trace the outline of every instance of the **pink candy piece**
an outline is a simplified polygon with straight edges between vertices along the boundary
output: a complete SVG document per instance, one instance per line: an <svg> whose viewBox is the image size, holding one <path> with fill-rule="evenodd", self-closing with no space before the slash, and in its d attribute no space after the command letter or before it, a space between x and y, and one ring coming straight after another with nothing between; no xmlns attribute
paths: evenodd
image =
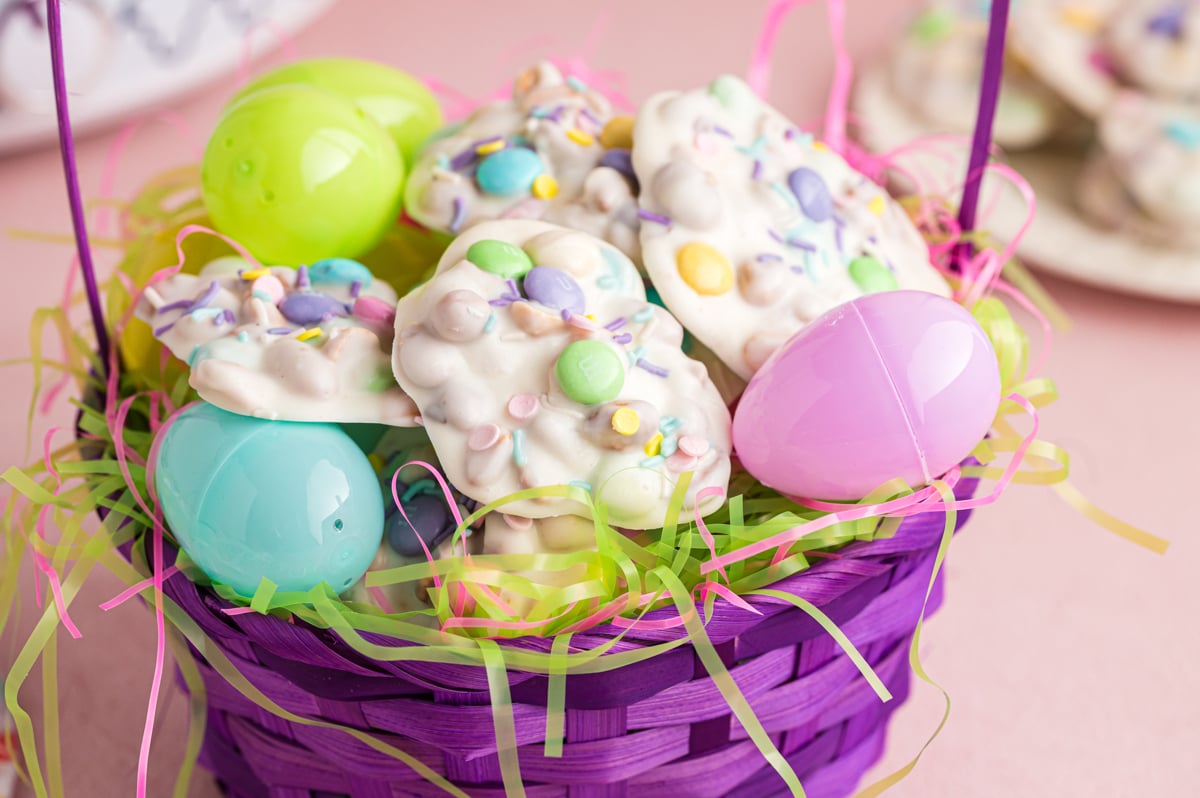
<svg viewBox="0 0 1200 798"><path fill-rule="evenodd" d="M536 415L540 408L540 403L536 396L529 394L516 394L510 398L507 408L509 415L514 419L520 421L528 420Z"/></svg>
<svg viewBox="0 0 1200 798"><path fill-rule="evenodd" d="M667 469L674 473L683 473L695 469L698 464L698 458L687 454L680 449L674 454L667 458L666 463Z"/></svg>
<svg viewBox="0 0 1200 798"><path fill-rule="evenodd" d="M709 450L710 445L707 439L698 436L688 435L680 436L678 443L678 450L689 456L698 458L704 455Z"/></svg>
<svg viewBox="0 0 1200 798"><path fill-rule="evenodd" d="M393 325L395 321L395 309L392 305L377 298L369 296L360 296L355 301L353 307L353 314L363 321L389 325Z"/></svg>
<svg viewBox="0 0 1200 798"><path fill-rule="evenodd" d="M273 275L268 274L254 280L251 286L251 290L252 294L262 294L268 297L271 303L277 305L286 295L286 290L284 285L278 278Z"/></svg>
<svg viewBox="0 0 1200 798"><path fill-rule="evenodd" d="M503 436L502 430L497 426L493 424L485 424L474 428L469 435L467 443L470 450L475 451L484 451L496 445Z"/></svg>
<svg viewBox="0 0 1200 798"><path fill-rule="evenodd" d="M577 329L589 332L594 332L600 330L600 326L585 317L578 314L571 314L567 321L568 325Z"/></svg>

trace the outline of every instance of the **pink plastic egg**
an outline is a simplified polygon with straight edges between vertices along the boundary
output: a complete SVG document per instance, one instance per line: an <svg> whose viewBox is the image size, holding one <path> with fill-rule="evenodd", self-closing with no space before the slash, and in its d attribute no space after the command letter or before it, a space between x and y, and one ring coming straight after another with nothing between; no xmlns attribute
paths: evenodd
<svg viewBox="0 0 1200 798"><path fill-rule="evenodd" d="M986 434L1000 404L1001 385L996 353L981 327L963 307L937 295L914 291L894 291L867 295L832 309L796 334L766 361L750 382L735 412L733 430L734 448L744 467L762 483L788 495L840 501L859 500L884 483L898 477L914 487L929 483L966 457Z"/></svg>

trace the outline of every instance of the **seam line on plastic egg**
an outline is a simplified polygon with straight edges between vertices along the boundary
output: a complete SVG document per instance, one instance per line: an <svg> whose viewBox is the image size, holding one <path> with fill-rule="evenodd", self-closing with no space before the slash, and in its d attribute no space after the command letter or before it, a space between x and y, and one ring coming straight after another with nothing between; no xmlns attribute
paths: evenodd
<svg viewBox="0 0 1200 798"><path fill-rule="evenodd" d="M876 357L902 415L913 446L913 450L917 457L923 478L926 484L933 480L937 475L930 475L925 453L917 437L908 408L902 397L898 388L893 379L890 371L870 328L857 305L850 304L856 315L863 331Z"/></svg>

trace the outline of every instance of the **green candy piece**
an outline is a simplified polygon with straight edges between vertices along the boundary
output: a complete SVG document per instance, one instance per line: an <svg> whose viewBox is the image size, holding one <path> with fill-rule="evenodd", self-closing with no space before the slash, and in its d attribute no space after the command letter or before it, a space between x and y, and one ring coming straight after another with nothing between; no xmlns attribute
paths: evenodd
<svg viewBox="0 0 1200 798"><path fill-rule="evenodd" d="M942 40L951 35L955 22L954 12L946 8L936 8L928 11L916 19L911 28L912 35L919 41L926 44L932 44Z"/></svg>
<svg viewBox="0 0 1200 798"><path fill-rule="evenodd" d="M557 379L565 394L574 401L587 405L597 405L615 399L623 387L625 376L625 369L621 357L603 342L592 340L582 340L569 344L558 357L555 368Z"/></svg>
<svg viewBox="0 0 1200 798"><path fill-rule="evenodd" d="M387 132L341 95L314 87L294 84L261 90L231 105L217 124L204 153L201 176L203 202L217 230L241 242L260 262L282 264L311 263L331 257L355 258L374 247L394 224L401 206L405 173L404 162Z"/></svg>
<svg viewBox="0 0 1200 798"><path fill-rule="evenodd" d="M866 294L871 294L894 290L898 289L898 283L894 274L875 257L866 255L855 258L851 261L848 268L850 276L859 288Z"/></svg>
<svg viewBox="0 0 1200 798"><path fill-rule="evenodd" d="M331 91L348 99L376 122L384 127L410 166L419 148L443 125L442 114L436 98L422 82L407 73L379 63L351 58L327 58L298 61L271 71L253 81L235 97L235 101L265 88L293 84L303 84Z"/></svg>
<svg viewBox="0 0 1200 798"><path fill-rule="evenodd" d="M507 279L520 279L533 268L534 264L530 256L517 246L501 240L485 239L472 244L467 251L466 259L479 268Z"/></svg>
<svg viewBox="0 0 1200 798"><path fill-rule="evenodd" d="M721 75L712 81L708 87L708 93L716 98L721 105L733 112L749 114L761 108L761 101L749 86L742 79L729 75Z"/></svg>

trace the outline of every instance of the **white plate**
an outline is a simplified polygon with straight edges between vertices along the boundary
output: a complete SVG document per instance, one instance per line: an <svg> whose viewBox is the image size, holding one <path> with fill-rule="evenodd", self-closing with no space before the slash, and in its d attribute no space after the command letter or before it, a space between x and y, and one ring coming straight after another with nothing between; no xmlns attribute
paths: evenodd
<svg viewBox="0 0 1200 798"><path fill-rule="evenodd" d="M1031 266L1077 281L1121 292L1200 304L1200 251L1160 248L1119 233L1095 227L1075 210L1073 196L1082 161L1060 153L1019 153L1008 157L1008 163L1030 183L1036 195L1037 212L1032 225L1018 246L1018 254ZM877 152L891 150L933 132L930 125L915 117L892 93L883 69L876 68L863 74L857 87L853 105L861 121L860 137L865 145ZM1017 192L998 182L987 181L981 208L987 209L987 227L1005 240L1015 235L1026 215L1026 206ZM902 157L899 162L949 179L946 184L958 184L965 170L967 150L966 143L940 146L941 153L953 152L953 156L944 162L921 150Z"/></svg>
<svg viewBox="0 0 1200 798"><path fill-rule="evenodd" d="M81 135L161 105L220 76L236 70L247 54L254 58L280 45L282 37L294 35L332 4L335 0L65 0L62 7L65 52L73 129ZM52 142L57 134L46 31L32 25L27 12L11 10L24 0L0 0L0 13L5 12L0 35L0 155ZM44 19L44 2L31 3L40 19Z"/></svg>

